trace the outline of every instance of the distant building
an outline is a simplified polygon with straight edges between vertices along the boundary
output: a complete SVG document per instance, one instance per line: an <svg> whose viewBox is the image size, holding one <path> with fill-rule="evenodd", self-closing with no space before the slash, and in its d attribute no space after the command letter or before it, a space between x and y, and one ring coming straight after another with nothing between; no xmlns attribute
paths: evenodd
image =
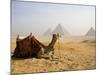
<svg viewBox="0 0 100 75"><path fill-rule="evenodd" d="M62 24L58 24L54 30L53 29L52 34L57 34L65 36L69 36L70 35L68 31L64 28L60 25Z"/></svg>
<svg viewBox="0 0 100 75"><path fill-rule="evenodd" d="M96 32L93 28L92 26L88 31L85 36L95 36L95 32Z"/></svg>
<svg viewBox="0 0 100 75"><path fill-rule="evenodd" d="M50 36L51 34L51 29L49 27L46 31L46 33L45 31L43 35L46 36Z"/></svg>

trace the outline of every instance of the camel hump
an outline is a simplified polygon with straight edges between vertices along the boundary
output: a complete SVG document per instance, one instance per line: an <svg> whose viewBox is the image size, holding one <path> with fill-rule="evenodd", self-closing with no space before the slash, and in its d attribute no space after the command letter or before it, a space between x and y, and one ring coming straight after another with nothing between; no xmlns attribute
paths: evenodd
<svg viewBox="0 0 100 75"><path fill-rule="evenodd" d="M19 36L19 33L17 36L16 41L24 40L25 39L30 38L28 39L32 38L32 33L30 33L27 37Z"/></svg>

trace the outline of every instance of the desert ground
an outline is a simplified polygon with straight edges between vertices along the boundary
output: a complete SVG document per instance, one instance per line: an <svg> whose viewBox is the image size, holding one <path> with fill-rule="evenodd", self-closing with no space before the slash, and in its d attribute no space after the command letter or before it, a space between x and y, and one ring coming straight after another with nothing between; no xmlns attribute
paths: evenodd
<svg viewBox="0 0 100 75"><path fill-rule="evenodd" d="M64 37L66 38L62 37L58 39L56 43L54 47L55 47L54 53L54 57L53 59L49 59L41 58L39 59L35 58L23 59L19 59L21 60L17 59L11 60L11 66L12 74L23 73L33 73L46 72L63 71L68 71L85 70L89 70L96 69L96 42L95 37ZM44 44L47 44L51 41L51 37L48 38L44 37L46 38L35 37ZM15 44L16 40L14 39L12 39L12 48L11 52L13 53L15 46L16 48L16 42Z"/></svg>

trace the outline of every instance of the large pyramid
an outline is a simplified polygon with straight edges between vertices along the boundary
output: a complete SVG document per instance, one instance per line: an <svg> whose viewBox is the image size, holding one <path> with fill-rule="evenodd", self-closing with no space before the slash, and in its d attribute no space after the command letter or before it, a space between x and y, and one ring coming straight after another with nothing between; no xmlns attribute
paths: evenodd
<svg viewBox="0 0 100 75"><path fill-rule="evenodd" d="M86 34L86 36L95 36L95 31L92 26Z"/></svg>
<svg viewBox="0 0 100 75"><path fill-rule="evenodd" d="M61 26L61 24L58 24L54 30L53 30L52 34L56 34L59 33L61 35L66 36L67 35L68 37L69 33L66 29Z"/></svg>
<svg viewBox="0 0 100 75"><path fill-rule="evenodd" d="M51 29L49 27L43 35L46 36L52 35L51 34Z"/></svg>

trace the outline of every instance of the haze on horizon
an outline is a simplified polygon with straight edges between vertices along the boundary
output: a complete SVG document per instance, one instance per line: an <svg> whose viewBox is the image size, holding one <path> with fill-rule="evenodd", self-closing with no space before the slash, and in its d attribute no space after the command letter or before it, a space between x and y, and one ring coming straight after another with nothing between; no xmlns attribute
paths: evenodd
<svg viewBox="0 0 100 75"><path fill-rule="evenodd" d="M45 3L31 2L23 1L19 1L13 0L12 3L12 12L11 10L12 16L12 20L11 24L13 25L11 25L12 31L12 35L16 35L19 34L23 35L23 34L25 35L31 32L34 34L42 34L49 28L53 29L52 30L59 24L60 24L72 35L82 35L86 34L86 33L92 26L95 30L95 6L90 6L78 5L62 4Z"/></svg>

